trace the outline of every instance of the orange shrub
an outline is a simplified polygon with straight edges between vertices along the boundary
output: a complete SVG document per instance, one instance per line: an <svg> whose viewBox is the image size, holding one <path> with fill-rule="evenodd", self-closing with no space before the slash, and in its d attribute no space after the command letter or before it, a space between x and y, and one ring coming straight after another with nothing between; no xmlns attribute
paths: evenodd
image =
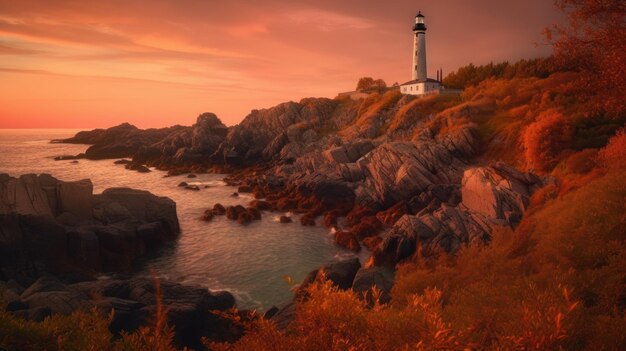
<svg viewBox="0 0 626 351"><path fill-rule="evenodd" d="M567 120L561 113L555 110L549 110L540 114L535 122L529 125L525 130L523 135L523 139L526 161L528 166L538 171L548 172L558 163L562 154L570 145L572 137L572 129Z"/></svg>
<svg viewBox="0 0 626 351"><path fill-rule="evenodd" d="M601 165L605 168L610 169L618 169L626 167L626 130L622 128L615 136L610 139L608 144L598 152L598 160Z"/></svg>

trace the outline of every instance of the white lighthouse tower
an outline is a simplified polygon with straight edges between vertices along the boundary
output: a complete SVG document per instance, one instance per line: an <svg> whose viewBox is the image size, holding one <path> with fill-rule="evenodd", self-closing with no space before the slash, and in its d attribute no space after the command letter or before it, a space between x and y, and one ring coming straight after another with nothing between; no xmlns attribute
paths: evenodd
<svg viewBox="0 0 626 351"><path fill-rule="evenodd" d="M413 28L414 36L414 48L413 69L412 80L427 80L426 51L426 31L427 29L424 22L424 16L419 12L415 18L415 24Z"/></svg>
<svg viewBox="0 0 626 351"><path fill-rule="evenodd" d="M427 66L426 62L427 58L426 51L426 33L425 16L419 11L415 18L415 23L413 27L414 38L413 53L412 76L412 80L401 85L400 88L402 93L413 95L421 95L439 93L442 89L440 80L441 72L437 72L438 79L429 79L427 76Z"/></svg>

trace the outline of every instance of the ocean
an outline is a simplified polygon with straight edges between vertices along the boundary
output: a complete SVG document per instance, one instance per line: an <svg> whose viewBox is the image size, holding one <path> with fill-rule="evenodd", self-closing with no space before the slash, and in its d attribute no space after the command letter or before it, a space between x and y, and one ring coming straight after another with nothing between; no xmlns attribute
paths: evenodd
<svg viewBox="0 0 626 351"><path fill-rule="evenodd" d="M149 191L156 195L169 197L175 201L182 232L176 243L145 259L138 264L135 274L147 277L152 269L162 278L182 283L204 286L211 290L228 290L235 296L239 308L261 310L288 302L292 298L291 286L286 282L285 276L293 278L296 282L301 281L308 272L324 264L354 256L354 254L338 247L333 243L332 232L320 225L309 227L301 226L296 215L292 224L282 224L278 222L281 212L263 212L263 219L245 226L221 216L208 223L199 219L205 209L211 208L217 202L225 206L240 204L246 206L254 197L244 193L237 197L230 196L237 189L225 185L221 174L198 174L196 178L189 179L185 176L165 177L165 172L154 170L149 173L140 173L126 170L123 165L115 165L112 160L79 160L78 164L70 161L54 161L54 157L60 155L73 155L86 151L87 145L62 144L50 143L51 139L68 138L79 130L57 129L28 129L0 130L0 173L7 173L14 177L28 173L47 173L61 180L70 181L90 178L94 186L94 194L111 187L127 187ZM182 181L199 185L202 191L190 191L177 186ZM365 251L361 256L362 261L368 255Z"/></svg>

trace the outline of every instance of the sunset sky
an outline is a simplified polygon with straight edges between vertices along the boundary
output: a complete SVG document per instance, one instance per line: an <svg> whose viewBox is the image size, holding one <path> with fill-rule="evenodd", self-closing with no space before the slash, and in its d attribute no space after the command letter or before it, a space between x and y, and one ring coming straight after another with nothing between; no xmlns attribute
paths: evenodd
<svg viewBox="0 0 626 351"><path fill-rule="evenodd" d="M383 79L389 84L404 82L411 79L412 26L416 12L420 10L426 15L428 64L429 75L434 77L436 69L443 68L445 74L470 62L477 64L549 55L550 47L541 45L543 28L562 19L550 0L505 1L497 0L382 1L290 0L249 1L184 0L87 0L63 1L0 0L0 128L79 128L108 127L126 121L141 127L161 127L175 124L190 125L201 112L214 112L228 125L236 124L253 109L264 108L289 100L299 101L303 97L334 97L338 92L353 90L359 77L370 76Z"/></svg>

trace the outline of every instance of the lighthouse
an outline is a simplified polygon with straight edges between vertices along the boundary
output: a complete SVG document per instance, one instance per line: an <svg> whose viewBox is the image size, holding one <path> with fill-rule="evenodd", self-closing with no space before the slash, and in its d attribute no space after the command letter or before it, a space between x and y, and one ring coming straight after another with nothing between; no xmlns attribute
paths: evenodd
<svg viewBox="0 0 626 351"><path fill-rule="evenodd" d="M424 22L424 18L420 10L415 18L415 24L413 28L414 36L414 48L413 67L412 80L427 80L426 52L426 31L427 29Z"/></svg>
<svg viewBox="0 0 626 351"><path fill-rule="evenodd" d="M423 95L439 93L443 90L440 81L443 72L437 70L437 79L429 79L427 74L426 34L425 16L420 11L415 17L415 22L413 26L413 49L412 72L412 80L401 85L400 89L403 94L418 95Z"/></svg>

